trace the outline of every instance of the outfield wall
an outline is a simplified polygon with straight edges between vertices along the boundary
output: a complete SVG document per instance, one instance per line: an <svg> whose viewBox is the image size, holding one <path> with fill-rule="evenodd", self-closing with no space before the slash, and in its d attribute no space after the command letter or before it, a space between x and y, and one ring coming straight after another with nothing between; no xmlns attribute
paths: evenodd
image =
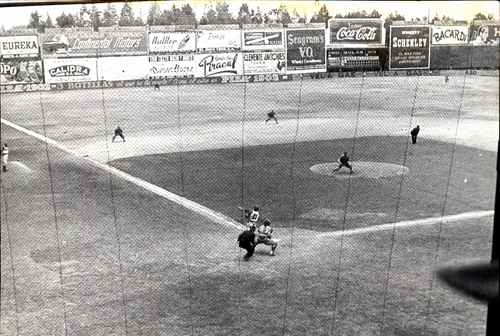
<svg viewBox="0 0 500 336"><path fill-rule="evenodd" d="M419 69L415 74L422 74L429 70L452 69L499 69L499 51L498 46L500 26L490 23L482 24L469 31L467 26L434 26L420 25L426 32L424 48L394 44L392 55L397 57L390 62L392 43L386 46L382 20L366 19L334 19L328 29L322 24L290 24L287 28L280 25L246 25L241 29L234 25L163 27L132 27L105 29L95 32L88 29L49 29L43 34L0 35L0 85L3 92L31 90L46 87L34 84L47 84L58 89L72 86L59 83L106 82L117 81L116 86L144 86L136 83L148 83L165 81L166 85L176 78L200 78L192 83L222 83L235 80L244 81L282 80L280 76L306 74L312 78L325 77L324 72L344 73L338 77L352 76L355 72L380 71L386 73L391 62L395 71L389 73L413 75L412 70ZM415 31L417 26L408 24L390 27ZM110 87L102 84L77 84L76 87L91 86ZM411 41L401 34L396 39Z"/></svg>

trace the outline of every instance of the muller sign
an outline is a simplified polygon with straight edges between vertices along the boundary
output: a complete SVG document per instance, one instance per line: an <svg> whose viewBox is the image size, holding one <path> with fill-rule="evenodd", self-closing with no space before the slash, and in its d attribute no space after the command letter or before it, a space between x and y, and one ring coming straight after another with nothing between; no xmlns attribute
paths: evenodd
<svg viewBox="0 0 500 336"><path fill-rule="evenodd" d="M384 44L383 33L383 21L379 19L331 19L329 22L328 35L329 33L328 44Z"/></svg>

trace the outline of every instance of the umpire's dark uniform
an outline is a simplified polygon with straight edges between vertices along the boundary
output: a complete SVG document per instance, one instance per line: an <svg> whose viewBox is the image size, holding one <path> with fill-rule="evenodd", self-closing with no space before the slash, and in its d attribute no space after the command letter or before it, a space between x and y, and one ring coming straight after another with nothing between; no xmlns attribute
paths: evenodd
<svg viewBox="0 0 500 336"><path fill-rule="evenodd" d="M420 128L418 124L416 127L412 129L410 133L411 133L412 141L413 144L416 144L417 140L418 132L419 134Z"/></svg>
<svg viewBox="0 0 500 336"><path fill-rule="evenodd" d="M251 227L250 230L247 230L241 233L238 238L239 246L241 248L245 249L247 252L245 256L244 255L244 260L248 260L253 254L255 249L256 244L255 243L255 227Z"/></svg>

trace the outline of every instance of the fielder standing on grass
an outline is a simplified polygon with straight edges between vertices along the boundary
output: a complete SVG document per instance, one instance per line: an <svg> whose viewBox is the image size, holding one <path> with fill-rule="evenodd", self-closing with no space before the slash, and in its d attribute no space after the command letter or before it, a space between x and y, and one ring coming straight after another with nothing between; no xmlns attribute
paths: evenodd
<svg viewBox="0 0 500 336"><path fill-rule="evenodd" d="M412 129L410 133L411 133L412 141L413 144L416 144L417 140L417 137L420 130L420 126L418 124L416 127Z"/></svg>
<svg viewBox="0 0 500 336"><path fill-rule="evenodd" d="M118 136L121 137L123 142L125 142L125 138L123 134L123 130L118 126L114 131L114 135L112 139L112 142L114 142L116 137Z"/></svg>
<svg viewBox="0 0 500 336"><path fill-rule="evenodd" d="M3 172L7 172L8 170L7 166L8 162L8 159L9 151L7 143L5 143L2 145L1 154L2 170Z"/></svg>
<svg viewBox="0 0 500 336"><path fill-rule="evenodd" d="M266 122L266 123L272 119L274 119L276 123L277 124L278 124L278 120L276 116L276 112L275 114L274 110L271 110L271 111L267 113L267 117L268 117L265 122Z"/></svg>

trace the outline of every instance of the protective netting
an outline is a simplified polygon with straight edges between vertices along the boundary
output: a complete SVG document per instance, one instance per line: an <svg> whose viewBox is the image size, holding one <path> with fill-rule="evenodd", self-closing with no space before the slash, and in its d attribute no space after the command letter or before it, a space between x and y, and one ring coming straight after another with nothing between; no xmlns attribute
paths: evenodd
<svg viewBox="0 0 500 336"><path fill-rule="evenodd" d="M60 143L67 151L2 123L2 142L9 142L11 163L8 173L2 173L2 333L9 335L232 335L236 334L283 335L480 335L485 331L485 306L462 299L436 280L434 273L439 266L471 258L489 258L494 190L496 147L498 136L498 77L457 71L449 73L449 83L442 75L378 77L371 73L349 77L312 78L308 74L283 82L207 84L180 84L154 86L12 93L1 93L2 119ZM244 221L240 208L261 207L261 218L270 218L279 242L276 256L268 256L268 248L261 246L247 263L235 241L241 229L231 224L224 225L169 198L141 181L184 197L235 221ZM344 150L349 154L354 172L338 171L347 178L339 179L313 173L310 168L318 164L335 164ZM408 173L382 177L355 176L358 161L368 170L383 163L403 166ZM141 180L129 181L93 162L106 163ZM421 130L416 144L411 143L410 130L420 124ZM124 139L112 139L117 125L123 130ZM449 222L446 216L474 213ZM271 109L277 118L265 121Z"/></svg>

